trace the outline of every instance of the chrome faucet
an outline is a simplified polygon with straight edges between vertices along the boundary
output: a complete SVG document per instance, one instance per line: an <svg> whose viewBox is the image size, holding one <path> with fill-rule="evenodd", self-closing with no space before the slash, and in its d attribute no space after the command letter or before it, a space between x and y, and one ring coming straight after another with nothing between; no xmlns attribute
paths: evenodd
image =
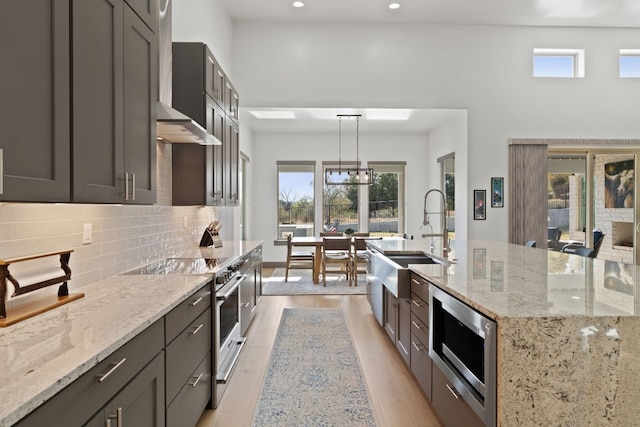
<svg viewBox="0 0 640 427"><path fill-rule="evenodd" d="M430 233L421 234L423 238L428 237L441 237L443 240L442 255L445 259L450 251L449 244L447 222L448 214L446 208L446 201L444 193L437 189L431 189L425 194L424 201L424 209L423 226L429 226L431 231ZM428 212L427 208L427 203L429 194L433 192L439 193L441 197L441 211ZM430 222L429 217L430 214L435 214L440 215L441 225L441 233L434 233L433 228ZM430 248L432 255L435 248L432 239Z"/></svg>

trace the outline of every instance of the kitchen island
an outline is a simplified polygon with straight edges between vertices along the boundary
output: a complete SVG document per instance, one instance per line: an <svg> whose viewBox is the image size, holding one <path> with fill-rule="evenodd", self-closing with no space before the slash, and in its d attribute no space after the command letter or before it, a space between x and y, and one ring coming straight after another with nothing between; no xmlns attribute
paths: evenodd
<svg viewBox="0 0 640 427"><path fill-rule="evenodd" d="M79 288L85 294L84 298L5 328L0 328L0 351L3 355L0 359L0 426L11 426L71 384L116 351L151 327L163 322L163 317L204 287L211 281L211 274L158 275L124 274L110 277ZM224 259L219 266L211 268L212 273L225 266L225 262L229 262L260 247L261 241L225 242L222 248L186 247L173 253L171 258L187 258ZM71 279L69 286L72 290L76 290Z"/></svg>
<svg viewBox="0 0 640 427"><path fill-rule="evenodd" d="M410 269L441 289L497 322L497 426L539 425L550 426L637 426L637 414L640 407L640 321L637 289L640 271L637 267L556 252L491 241L456 242L455 253L450 254L451 265L431 264L410 265ZM427 251L425 241L414 243L400 243L408 250L420 250L420 242Z"/></svg>

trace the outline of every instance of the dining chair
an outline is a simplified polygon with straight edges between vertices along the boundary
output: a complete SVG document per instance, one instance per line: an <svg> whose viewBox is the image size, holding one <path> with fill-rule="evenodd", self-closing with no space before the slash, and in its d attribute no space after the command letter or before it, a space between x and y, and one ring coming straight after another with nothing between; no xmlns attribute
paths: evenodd
<svg viewBox="0 0 640 427"><path fill-rule="evenodd" d="M344 274L349 282L349 286L352 286L350 270L351 262L351 238L347 237L343 238L339 237L323 237L322 264L323 286L326 286L327 265L338 265L339 269L330 270L329 273Z"/></svg>
<svg viewBox="0 0 640 427"><path fill-rule="evenodd" d="M366 250L366 240L363 235L363 237L355 237L352 242L351 261L351 271L353 279L354 286L358 286L358 274L362 273L366 274L366 265L368 258ZM364 268L360 267L364 266Z"/></svg>
<svg viewBox="0 0 640 427"><path fill-rule="evenodd" d="M293 246L291 240L292 238L289 234L287 237L287 254L286 263L285 282L289 281L288 280L289 269L312 269L313 272L314 264L314 256L315 256L313 251L302 251L298 250L294 251Z"/></svg>

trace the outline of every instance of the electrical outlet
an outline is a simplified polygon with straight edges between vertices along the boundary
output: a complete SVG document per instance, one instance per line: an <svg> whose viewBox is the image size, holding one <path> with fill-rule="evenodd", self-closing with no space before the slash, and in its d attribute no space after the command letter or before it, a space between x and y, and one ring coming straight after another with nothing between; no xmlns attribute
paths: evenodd
<svg viewBox="0 0 640 427"><path fill-rule="evenodd" d="M185 228L185 230L188 226L188 218L189 217L185 216L183 218L183 228Z"/></svg>
<svg viewBox="0 0 640 427"><path fill-rule="evenodd" d="M84 224L83 225L83 236L82 243L85 244L91 244L92 242L92 224L90 223L86 223Z"/></svg>

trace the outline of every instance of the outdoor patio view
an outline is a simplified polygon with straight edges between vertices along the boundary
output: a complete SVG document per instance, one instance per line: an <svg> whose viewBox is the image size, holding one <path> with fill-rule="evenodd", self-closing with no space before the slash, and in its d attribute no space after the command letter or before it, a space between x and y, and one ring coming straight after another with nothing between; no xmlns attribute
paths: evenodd
<svg viewBox="0 0 640 427"><path fill-rule="evenodd" d="M348 176L345 172L344 184L323 185L323 207L322 230L317 232L333 230L343 232L350 229L356 232L363 228L358 221L360 209L359 191L367 187L369 196L368 209L368 230L372 235L387 236L400 233L399 194L401 172L374 172L371 186L355 185L355 176ZM278 214L279 238L283 240L287 235L298 236L311 236L316 234L314 227L314 211L315 207L313 185L313 173L297 167L279 165L279 193Z"/></svg>

